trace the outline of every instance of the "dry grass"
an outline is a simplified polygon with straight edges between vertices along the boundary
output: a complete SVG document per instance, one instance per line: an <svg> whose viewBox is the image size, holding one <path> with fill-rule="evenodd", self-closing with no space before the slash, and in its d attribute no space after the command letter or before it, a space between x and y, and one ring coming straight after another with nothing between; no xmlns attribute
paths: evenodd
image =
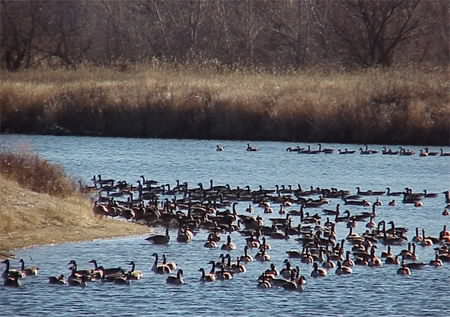
<svg viewBox="0 0 450 317"><path fill-rule="evenodd" d="M14 248L25 247L35 245L94 239L143 233L148 231L148 227L116 220L100 219L93 214L91 201L76 190L73 180L66 176L62 167L50 163L35 154L27 152L21 152L1 151L0 156L0 195L1 199L0 210L0 251L10 250Z"/></svg>
<svg viewBox="0 0 450 317"><path fill-rule="evenodd" d="M116 220L99 219L93 215L92 207L88 199L78 195L62 198L34 192L19 185L14 181L6 179L0 173L0 196L2 200L0 208L0 251L11 250L15 248L26 247L35 245L59 243L63 242L87 240L145 233L149 231L148 227Z"/></svg>
<svg viewBox="0 0 450 317"><path fill-rule="evenodd" d="M86 67L76 71L44 70L0 74L4 79L0 84L0 131L27 133L32 132L62 134L147 137L292 140L299 141L327 141L371 143L450 144L450 92L449 69L426 69L413 67L397 69L369 69L346 72L335 70L314 69L281 73L226 69L212 65L168 65L156 64L130 66L124 73L113 69Z"/></svg>
<svg viewBox="0 0 450 317"><path fill-rule="evenodd" d="M20 150L4 150L0 149L0 170L2 175L7 178L15 180L24 187L39 193L47 193L54 196L65 197L72 195L76 192L77 187L74 181L66 175L63 167L49 162L43 159L37 154L28 151Z"/></svg>

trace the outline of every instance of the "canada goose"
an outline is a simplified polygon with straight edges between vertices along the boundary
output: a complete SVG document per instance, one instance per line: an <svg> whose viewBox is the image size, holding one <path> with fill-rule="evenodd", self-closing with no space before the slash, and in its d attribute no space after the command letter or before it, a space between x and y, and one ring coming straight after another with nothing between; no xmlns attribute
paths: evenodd
<svg viewBox="0 0 450 317"><path fill-rule="evenodd" d="M388 204L390 206L396 206L396 201L395 200L391 200Z"/></svg>
<svg viewBox="0 0 450 317"><path fill-rule="evenodd" d="M94 264L94 270L91 270L92 274L93 275L97 277L103 278L104 277L108 277L108 275L123 274L126 272L120 267L104 268L103 266L99 267L96 260L92 260L87 263L91 263Z"/></svg>
<svg viewBox="0 0 450 317"><path fill-rule="evenodd" d="M162 274L171 273L171 272L170 268L166 265L159 265L158 262L158 254L156 253L154 253L151 255L155 257L155 259L154 263L152 267L152 271L158 274Z"/></svg>
<svg viewBox="0 0 450 317"><path fill-rule="evenodd" d="M78 270L78 268L77 264L75 260L72 260L67 264L71 266L69 269L72 271L72 275L75 276L77 276L79 278L83 276L85 276L89 279L93 271L92 269L82 270Z"/></svg>
<svg viewBox="0 0 450 317"><path fill-rule="evenodd" d="M71 286L78 286L83 288L87 286L88 275L83 274L83 275L80 276L78 272L77 270L76 272L76 265L72 265L71 270L73 271L72 272L68 279L68 285Z"/></svg>
<svg viewBox="0 0 450 317"><path fill-rule="evenodd" d="M404 275L410 275L412 274L411 269L404 264L402 264L400 268L397 270L397 274Z"/></svg>
<svg viewBox="0 0 450 317"><path fill-rule="evenodd" d="M386 257L385 262L385 264L396 264L396 265L400 264L399 257L398 255L394 256L393 255Z"/></svg>
<svg viewBox="0 0 450 317"><path fill-rule="evenodd" d="M38 275L39 269L38 267L34 266L26 268L25 267L24 260L22 259L20 259L21 267L20 271L26 276L34 276Z"/></svg>
<svg viewBox="0 0 450 317"><path fill-rule="evenodd" d="M311 273L311 277L317 278L318 277L325 277L327 275L327 271L324 269L318 267L318 263L316 262L314 262L313 267L313 271Z"/></svg>
<svg viewBox="0 0 450 317"><path fill-rule="evenodd" d="M180 285L185 283L183 277L183 270L181 269L180 268L177 272L176 276L168 276L165 282L169 284Z"/></svg>
<svg viewBox="0 0 450 317"><path fill-rule="evenodd" d="M280 271L280 275L286 279L291 277L291 274L293 270L291 267L291 264L287 258L285 261L284 259L285 268L284 268Z"/></svg>
<svg viewBox="0 0 450 317"><path fill-rule="evenodd" d="M192 231L190 229L181 227L178 231L177 237L177 241L180 242L188 242L192 241L194 235Z"/></svg>
<svg viewBox="0 0 450 317"><path fill-rule="evenodd" d="M450 214L448 209L446 208L445 208L442 213L443 216L448 216Z"/></svg>
<svg viewBox="0 0 450 317"><path fill-rule="evenodd" d="M167 259L165 254L163 254L163 260L162 265L168 266L171 271L175 271L177 267L176 263L174 262L167 262Z"/></svg>
<svg viewBox="0 0 450 317"><path fill-rule="evenodd" d="M11 260L7 259L1 262L6 265L5 271L2 274L2 278L6 280L7 279L11 277L13 278L18 277L16 278L21 278L25 277L23 273L17 270L10 269L10 261Z"/></svg>
<svg viewBox="0 0 450 317"><path fill-rule="evenodd" d="M259 282L257 287L260 288L264 289L268 288L272 288L272 285L270 281L269 282L269 278L264 275L263 275L260 281Z"/></svg>
<svg viewBox="0 0 450 317"><path fill-rule="evenodd" d="M258 261L264 262L265 261L269 261L271 260L271 256L268 254L266 252L265 248L261 248L259 252L255 255L255 259Z"/></svg>
<svg viewBox="0 0 450 317"><path fill-rule="evenodd" d="M146 240L155 244L165 244L169 243L170 239L169 233L169 229L167 226L165 235L157 235L151 236L145 239Z"/></svg>
<svg viewBox="0 0 450 317"><path fill-rule="evenodd" d="M417 242L419 243L417 244L419 244L424 247L431 246L433 246L433 240L425 236L425 231L422 227L422 240Z"/></svg>
<svg viewBox="0 0 450 317"><path fill-rule="evenodd" d="M221 248L222 250L226 250L228 251L236 249L236 245L235 243L231 241L231 237L229 234L227 237L227 243L223 244Z"/></svg>
<svg viewBox="0 0 450 317"><path fill-rule="evenodd" d="M231 272L234 273L243 273L247 271L245 265L240 263L241 262L240 257L237 257L236 262L231 265Z"/></svg>
<svg viewBox="0 0 450 317"><path fill-rule="evenodd" d="M399 196L403 194L403 192L391 192L391 188L390 187L386 187L386 195L389 196Z"/></svg>
<svg viewBox="0 0 450 317"><path fill-rule="evenodd" d="M248 254L248 246L245 246L244 249L244 256L243 254L240 258L240 262L241 261L246 263L251 262L254 260L252 256Z"/></svg>
<svg viewBox="0 0 450 317"><path fill-rule="evenodd" d="M214 241L214 240L211 233L208 235L208 239L207 241L204 245L204 247L212 249L213 248L218 248L218 245L216 241Z"/></svg>
<svg viewBox="0 0 450 317"><path fill-rule="evenodd" d="M337 261L337 268L335 273L337 274L335 275L345 275L352 274L352 268L347 266L342 266L341 262L339 261Z"/></svg>
<svg viewBox="0 0 450 317"><path fill-rule="evenodd" d="M67 281L65 279L63 274L62 274L58 276L50 276L49 279L49 284L66 285L67 283Z"/></svg>
<svg viewBox="0 0 450 317"><path fill-rule="evenodd" d="M215 274L206 274L204 269L202 268L199 269L199 270L202 274L201 278L199 279L203 282L212 282L216 280L216 278Z"/></svg>
<svg viewBox="0 0 450 317"><path fill-rule="evenodd" d="M250 151L257 151L259 150L255 147L252 147L248 142L247 147L247 149L245 150Z"/></svg>
<svg viewBox="0 0 450 317"><path fill-rule="evenodd" d="M352 267L356 264L355 263L351 258L350 260L350 253L351 253L350 251L346 251L346 257L343 263L342 264L343 266L348 267Z"/></svg>
<svg viewBox="0 0 450 317"><path fill-rule="evenodd" d="M327 255L327 261L322 264L322 267L328 270L336 267L336 264L332 261L331 260L329 255Z"/></svg>
<svg viewBox="0 0 450 317"><path fill-rule="evenodd" d="M338 149L338 153L341 154L353 154L357 151L353 150L348 150L346 147L344 150Z"/></svg>
<svg viewBox="0 0 450 317"><path fill-rule="evenodd" d="M135 269L135 265L134 261L130 261L129 264L130 265L132 266L130 272L129 270L126 274L127 279L134 280L138 280L142 278L143 278L143 272L141 271L136 271Z"/></svg>
<svg viewBox="0 0 450 317"><path fill-rule="evenodd" d="M216 147L216 151L220 151L218 152L223 151L224 151L224 146L220 144L217 144Z"/></svg>
<svg viewBox="0 0 450 317"><path fill-rule="evenodd" d="M393 253L391 251L391 247L392 246L388 245L387 250L382 252L381 255L381 257L385 257L384 258L393 256Z"/></svg>
<svg viewBox="0 0 450 317"><path fill-rule="evenodd" d="M450 152L444 152L444 151L441 147L440 152L440 156L450 156Z"/></svg>
<svg viewBox="0 0 450 317"><path fill-rule="evenodd" d="M12 276L8 276L5 280L4 278L4 286L11 287L21 287L22 285L21 281L19 279L20 277L16 275L10 275Z"/></svg>
<svg viewBox="0 0 450 317"><path fill-rule="evenodd" d="M439 258L439 254L437 251L435 254L435 259L430 261L429 265L437 267L439 267L443 266L443 261Z"/></svg>

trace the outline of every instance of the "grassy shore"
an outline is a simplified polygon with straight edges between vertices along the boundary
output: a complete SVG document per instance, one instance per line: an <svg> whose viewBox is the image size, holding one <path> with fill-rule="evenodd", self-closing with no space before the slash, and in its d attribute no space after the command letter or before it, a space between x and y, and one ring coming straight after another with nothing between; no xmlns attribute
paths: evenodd
<svg viewBox="0 0 450 317"><path fill-rule="evenodd" d="M6 257L12 249L37 245L96 239L138 234L149 232L149 227L117 220L103 219L94 216L91 203L88 198L74 190L70 193L65 189L63 194L50 190L43 189L38 192L29 188L35 186L36 182L20 185L16 179L18 174L4 173L5 169L1 165L0 174L0 195L1 199L0 210L0 257ZM60 182L62 177L65 184L71 182L57 172L57 178L51 178L56 174L48 171L54 169L60 171L59 167L50 164L48 168L40 166L41 176L44 172L51 176L47 179L48 183ZM0 153L0 161L4 163L6 154L11 157L11 153ZM38 166L26 159L24 164L34 168ZM36 157L35 154L22 154L21 162L24 162L23 156ZM45 160L37 158L38 164L44 164Z"/></svg>
<svg viewBox="0 0 450 317"><path fill-rule="evenodd" d="M123 69L84 67L74 71L41 69L15 73L0 73L0 131L13 133L40 133L140 137L275 140L362 143L450 145L450 69L407 67L396 69L368 69L349 71L314 69L279 73L253 70L237 70L207 65L168 65L155 63L150 65L131 65Z"/></svg>

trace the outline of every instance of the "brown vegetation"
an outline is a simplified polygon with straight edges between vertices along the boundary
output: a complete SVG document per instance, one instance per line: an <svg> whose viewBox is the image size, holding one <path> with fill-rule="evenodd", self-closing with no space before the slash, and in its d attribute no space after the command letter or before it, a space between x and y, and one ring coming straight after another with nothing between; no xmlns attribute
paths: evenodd
<svg viewBox="0 0 450 317"><path fill-rule="evenodd" d="M0 195L1 199L0 210L0 257L7 255L6 251L16 248L44 244L67 242L136 234L141 234L149 231L148 227L116 220L102 219L94 216L91 203L88 198L74 192L69 195L64 191L66 197L62 198L59 189L55 192L53 185L48 188L54 194L39 193L19 184L15 179L23 180L25 175L32 184L37 184L35 178L45 177L50 184L71 183L70 180L62 181L63 176L55 171L59 169L44 161L33 155L33 168L38 169L36 173L29 175L25 168L22 176L19 168L24 156L29 154L20 154L18 158L9 162L15 172L9 174L5 178L3 166L0 170ZM1 157L12 157L14 153L1 153Z"/></svg>
<svg viewBox="0 0 450 317"><path fill-rule="evenodd" d="M220 68L203 65L154 64L130 66L125 73L108 68L85 67L75 71L53 70L44 69L17 73L2 72L0 87L0 131L12 133L41 133L139 137L276 140L398 144L450 144L450 119L449 68L423 68L413 67L391 68L371 68L351 71L327 70L316 68L302 71L274 72Z"/></svg>

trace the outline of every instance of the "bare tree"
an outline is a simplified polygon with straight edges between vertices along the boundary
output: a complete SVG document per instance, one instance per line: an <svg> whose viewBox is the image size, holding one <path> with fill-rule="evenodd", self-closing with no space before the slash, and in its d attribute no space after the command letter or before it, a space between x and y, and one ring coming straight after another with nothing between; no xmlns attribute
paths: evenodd
<svg viewBox="0 0 450 317"><path fill-rule="evenodd" d="M418 32L421 26L421 21L416 14L416 10L421 0L396 0L382 1L360 0L342 0L333 3L334 13L330 18L330 25L339 42L337 46L342 48L345 54L355 62L360 65L367 66L379 65L388 66L392 64L393 58L396 48L402 43L420 34Z"/></svg>

